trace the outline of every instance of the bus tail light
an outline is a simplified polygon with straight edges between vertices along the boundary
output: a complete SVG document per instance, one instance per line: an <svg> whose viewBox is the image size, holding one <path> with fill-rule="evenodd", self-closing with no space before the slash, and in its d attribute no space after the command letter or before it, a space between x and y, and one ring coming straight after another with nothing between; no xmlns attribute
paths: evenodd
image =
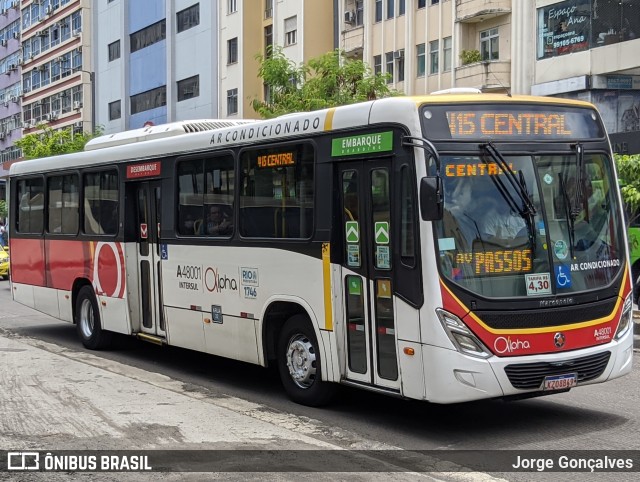
<svg viewBox="0 0 640 482"><path fill-rule="evenodd" d="M469 355L482 358L487 358L493 355L484 345L466 326L457 316L439 308L437 308L436 313L447 334L454 345L459 352Z"/></svg>
<svg viewBox="0 0 640 482"><path fill-rule="evenodd" d="M632 315L632 296L633 295L629 294L626 299L623 306L622 313L614 338L616 341L625 335L629 329L631 325Z"/></svg>

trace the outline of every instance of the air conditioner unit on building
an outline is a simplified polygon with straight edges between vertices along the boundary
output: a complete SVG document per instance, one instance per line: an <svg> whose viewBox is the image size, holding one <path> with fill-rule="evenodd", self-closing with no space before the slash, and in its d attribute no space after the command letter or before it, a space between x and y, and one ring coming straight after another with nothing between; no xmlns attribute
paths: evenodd
<svg viewBox="0 0 640 482"><path fill-rule="evenodd" d="M6 132L2 131L0 131L0 140L4 140L6 137Z"/></svg>
<svg viewBox="0 0 640 482"><path fill-rule="evenodd" d="M7 107L9 105L9 101L5 98L3 101L4 106Z"/></svg>
<svg viewBox="0 0 640 482"><path fill-rule="evenodd" d="M22 125L22 126L24 129L28 129L32 127L31 121L24 121Z"/></svg>
<svg viewBox="0 0 640 482"><path fill-rule="evenodd" d="M43 64L36 67L41 71L45 71L47 66L47 64Z"/></svg>
<svg viewBox="0 0 640 482"><path fill-rule="evenodd" d="M17 9L19 8L19 2L16 0L14 0L11 5L12 8Z"/></svg>
<svg viewBox="0 0 640 482"><path fill-rule="evenodd" d="M0 45L4 47L7 46L7 39L3 38L0 41Z"/></svg>
<svg viewBox="0 0 640 482"><path fill-rule="evenodd" d="M401 49L394 51L394 59L403 59L404 57L404 49Z"/></svg>
<svg viewBox="0 0 640 482"><path fill-rule="evenodd" d="M79 28L73 30L73 36L76 37L80 37L81 35L82 30Z"/></svg>
<svg viewBox="0 0 640 482"><path fill-rule="evenodd" d="M47 122L52 119L51 118L50 114L45 114L42 116L42 120L43 122Z"/></svg>
<svg viewBox="0 0 640 482"><path fill-rule="evenodd" d="M63 62L65 61L65 57L64 56L60 56L54 59L56 60L54 61L59 62Z"/></svg>
<svg viewBox="0 0 640 482"><path fill-rule="evenodd" d="M20 34L18 33L20 32L13 32L13 38L15 39L19 39Z"/></svg>
<svg viewBox="0 0 640 482"><path fill-rule="evenodd" d="M52 6L51 5L47 5L46 9L46 13L47 15L51 15L52 14L54 10Z"/></svg>
<svg viewBox="0 0 640 482"><path fill-rule="evenodd" d="M8 71L15 71L17 69L17 65L15 64L9 64L8 67Z"/></svg>
<svg viewBox="0 0 640 482"><path fill-rule="evenodd" d="M346 11L344 17L345 24L346 23L351 24L355 23L356 17L355 12L353 11Z"/></svg>
<svg viewBox="0 0 640 482"><path fill-rule="evenodd" d="M81 101L74 101L73 104L73 108L77 110L78 110L83 107L83 105Z"/></svg>
<svg viewBox="0 0 640 482"><path fill-rule="evenodd" d="M83 127L83 123L82 121L78 121L74 123L74 128L82 129Z"/></svg>
<svg viewBox="0 0 640 482"><path fill-rule="evenodd" d="M8 14L8 10L6 9L2 9L1 13L3 14L1 15L7 16Z"/></svg>
<svg viewBox="0 0 640 482"><path fill-rule="evenodd" d="M21 66L22 64L23 66L23 62L24 62L22 58L19 58L17 61L17 65Z"/></svg>
<svg viewBox="0 0 640 482"><path fill-rule="evenodd" d="M11 95L10 97L10 101L16 103L17 103L19 99L18 96L15 95Z"/></svg>
<svg viewBox="0 0 640 482"><path fill-rule="evenodd" d="M54 120L58 119L59 115L59 111L52 111L50 115L50 119L53 120Z"/></svg>

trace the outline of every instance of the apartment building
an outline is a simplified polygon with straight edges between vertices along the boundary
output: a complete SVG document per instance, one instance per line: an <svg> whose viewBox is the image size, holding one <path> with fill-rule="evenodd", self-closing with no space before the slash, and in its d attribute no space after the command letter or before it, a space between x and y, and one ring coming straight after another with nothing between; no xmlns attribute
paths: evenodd
<svg viewBox="0 0 640 482"><path fill-rule="evenodd" d="M13 142L22 136L20 99L22 92L21 76L18 68L21 58L20 51L21 47L20 38L21 27L19 1L1 0L0 5L0 159L3 164L21 156L21 151L13 146ZM6 176L8 172L3 167L0 171L0 177Z"/></svg>
<svg viewBox="0 0 640 482"><path fill-rule="evenodd" d="M221 62L220 77L221 94L220 105L220 117L256 118L257 116L251 105L254 98L263 99L270 94L258 74L259 63L256 58L257 54L267 57L270 47L276 46L282 48L284 53L292 62L299 64L336 48L334 37L334 15L333 2L329 0L318 1L266 0L221 0L220 27Z"/></svg>
<svg viewBox="0 0 640 482"><path fill-rule="evenodd" d="M104 128L105 133L113 133L150 124L159 124L186 119L215 117L218 107L218 83L217 2L202 2L190 0L101 0L94 2L92 15L95 31L93 52L96 76L95 83L97 123Z"/></svg>
<svg viewBox="0 0 640 482"><path fill-rule="evenodd" d="M15 147L14 142L25 134L37 131L44 125L54 129L71 127L75 131L91 131L94 125L92 105L91 30L88 16L91 0L40 0L4 1L0 1L0 74L0 101L0 153L4 170L13 161L21 157L21 151Z"/></svg>
<svg viewBox="0 0 640 482"><path fill-rule="evenodd" d="M340 46L349 55L369 63L374 71L388 74L390 86L406 94L423 94L454 87L474 87L486 92L507 92L518 94L554 95L591 101L600 108L616 152L640 153L640 23L640 0L339 0Z"/></svg>

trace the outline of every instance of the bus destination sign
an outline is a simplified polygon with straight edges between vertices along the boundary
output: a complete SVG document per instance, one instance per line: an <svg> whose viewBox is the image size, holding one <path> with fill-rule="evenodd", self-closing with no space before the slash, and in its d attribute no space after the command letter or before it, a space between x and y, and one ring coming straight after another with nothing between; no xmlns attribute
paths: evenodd
<svg viewBox="0 0 640 482"><path fill-rule="evenodd" d="M515 105L506 106L496 105L469 105L465 106L430 106L423 112L427 138L467 140L480 139L500 140L559 141L604 138L604 131L594 110L586 108L574 108L547 106Z"/></svg>
<svg viewBox="0 0 640 482"><path fill-rule="evenodd" d="M273 153L261 155L257 156L257 166L260 168L265 168L284 167L294 165L296 164L296 160L294 152L281 152L279 153Z"/></svg>

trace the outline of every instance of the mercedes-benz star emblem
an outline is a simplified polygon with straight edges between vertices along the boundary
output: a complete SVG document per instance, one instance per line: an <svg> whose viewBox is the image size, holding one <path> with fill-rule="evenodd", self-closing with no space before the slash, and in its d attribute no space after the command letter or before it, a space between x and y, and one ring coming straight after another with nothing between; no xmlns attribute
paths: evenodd
<svg viewBox="0 0 640 482"><path fill-rule="evenodd" d="M554 343L557 348L561 348L564 346L566 339L564 334L560 332L559 332L554 335Z"/></svg>

